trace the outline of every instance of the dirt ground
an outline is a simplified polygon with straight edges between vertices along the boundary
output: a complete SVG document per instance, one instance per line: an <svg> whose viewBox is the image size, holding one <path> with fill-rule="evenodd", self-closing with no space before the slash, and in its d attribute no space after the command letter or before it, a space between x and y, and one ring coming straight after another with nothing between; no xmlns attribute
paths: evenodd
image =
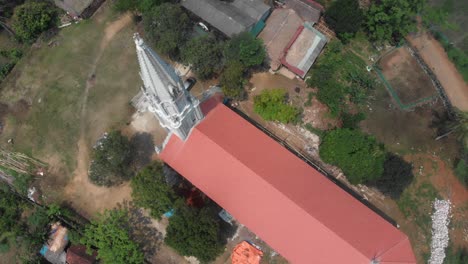
<svg viewBox="0 0 468 264"><path fill-rule="evenodd" d="M411 44L419 53L426 63L432 70L444 88L449 99L454 106L463 111L468 111L468 86L453 64L449 59L445 51L438 41L429 34L424 31L416 36L408 36L407 39Z"/></svg>
<svg viewBox="0 0 468 264"><path fill-rule="evenodd" d="M403 104L407 105L415 102L421 99L436 95L436 90L430 78L423 70L416 60L411 54L407 47L400 47L395 50L381 59L380 64L379 64L385 77L396 92Z"/></svg>

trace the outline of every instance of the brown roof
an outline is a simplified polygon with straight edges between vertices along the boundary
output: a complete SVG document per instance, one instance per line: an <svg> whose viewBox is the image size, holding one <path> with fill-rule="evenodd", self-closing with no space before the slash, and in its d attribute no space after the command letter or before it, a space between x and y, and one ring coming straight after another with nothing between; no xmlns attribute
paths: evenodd
<svg viewBox="0 0 468 264"><path fill-rule="evenodd" d="M82 245L73 245L68 249L67 254L67 263L70 264L91 264L95 263L97 253L95 252L91 255L87 254L86 251L86 247Z"/></svg>

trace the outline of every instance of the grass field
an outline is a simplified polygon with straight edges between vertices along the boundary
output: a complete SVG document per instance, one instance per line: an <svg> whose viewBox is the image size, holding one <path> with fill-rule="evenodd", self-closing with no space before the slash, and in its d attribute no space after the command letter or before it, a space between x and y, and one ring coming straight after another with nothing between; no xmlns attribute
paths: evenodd
<svg viewBox="0 0 468 264"><path fill-rule="evenodd" d="M98 136L109 129L126 123L131 110L128 103L138 89L139 81L137 62L133 45L132 35L135 30L134 26L127 26L113 36L111 41L104 43L104 38L108 24L118 18L109 8L99 11L94 18L63 29L53 40L55 44L50 46L45 43L40 43L40 47L31 47L9 76L1 85L0 101L9 105L9 113L5 120L5 130L0 136L1 145L33 156L48 162L55 176L53 180L56 185L69 180L76 165L77 142L83 125L88 144L92 145ZM81 116L86 85L90 86L87 108ZM8 138L14 138L14 146L5 144Z"/></svg>

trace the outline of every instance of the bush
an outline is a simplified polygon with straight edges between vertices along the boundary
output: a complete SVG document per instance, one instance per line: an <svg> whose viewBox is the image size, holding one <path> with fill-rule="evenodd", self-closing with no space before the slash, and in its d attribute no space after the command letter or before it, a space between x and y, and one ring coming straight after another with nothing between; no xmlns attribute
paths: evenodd
<svg viewBox="0 0 468 264"><path fill-rule="evenodd" d="M128 212L124 210L113 210L111 211L107 211L85 227L84 234L80 241L90 252L93 248L97 248L98 253L97 258L105 263L126 264L137 264L144 263L143 253L137 244L130 238L129 231L129 225Z"/></svg>
<svg viewBox="0 0 468 264"><path fill-rule="evenodd" d="M384 171L385 153L383 146L378 143L375 138L364 134L360 131L347 129L337 129L326 133L320 146L320 156L323 161L340 167L347 178L353 184L359 184L379 179L382 175Z"/></svg>
<svg viewBox="0 0 468 264"><path fill-rule="evenodd" d="M142 170L131 180L132 196L135 205L148 209L150 209L151 216L157 219L161 219L161 215L173 209L174 203L176 201L177 197L172 187L168 185L163 170L163 165L159 162L155 162Z"/></svg>
<svg viewBox="0 0 468 264"><path fill-rule="evenodd" d="M114 5L114 9L120 12L133 11L145 12L149 11L156 6L157 6L165 2L169 2L166 0L116 0Z"/></svg>
<svg viewBox="0 0 468 264"><path fill-rule="evenodd" d="M359 127L359 123L364 120L365 120L365 114L361 112L360 112L356 114L344 113L343 113L341 117L342 119L342 128L355 129L356 129Z"/></svg>
<svg viewBox="0 0 468 264"><path fill-rule="evenodd" d="M173 248L182 255L187 256L194 256L203 262L208 262L214 260L223 250L223 245L220 238L220 226L217 214L208 208L199 209L186 206L183 202L179 202L177 206L174 214L170 219L165 240L166 244Z"/></svg>
<svg viewBox="0 0 468 264"><path fill-rule="evenodd" d="M93 158L89 172L89 178L94 184L104 186L111 186L120 184L124 181L129 180L133 172L131 168L131 160L133 151L131 146L129 140L118 131L112 131L99 140L94 147Z"/></svg>
<svg viewBox="0 0 468 264"><path fill-rule="evenodd" d="M300 119L300 110L297 108L288 104L287 103L287 94L286 90L282 89L273 89L269 90L263 90L260 95L255 96L254 101L254 111L259 114L263 118L268 121L278 121L284 123L297 123Z"/></svg>
<svg viewBox="0 0 468 264"><path fill-rule="evenodd" d="M57 25L58 21L58 14L56 8L47 2L42 2L28 1L22 5L15 7L14 14L12 20L12 26L18 39L25 42L31 42L35 40L41 33Z"/></svg>
<svg viewBox="0 0 468 264"><path fill-rule="evenodd" d="M223 72L220 78L220 84L224 94L226 97L234 99L241 100L245 99L246 95L244 88L244 81L245 83L244 74L244 67L241 63L237 61L232 61L234 62L229 62L227 66Z"/></svg>
<svg viewBox="0 0 468 264"><path fill-rule="evenodd" d="M460 159L457 163L456 167L455 168L455 174L460 181L463 185L468 186L468 165L464 159Z"/></svg>

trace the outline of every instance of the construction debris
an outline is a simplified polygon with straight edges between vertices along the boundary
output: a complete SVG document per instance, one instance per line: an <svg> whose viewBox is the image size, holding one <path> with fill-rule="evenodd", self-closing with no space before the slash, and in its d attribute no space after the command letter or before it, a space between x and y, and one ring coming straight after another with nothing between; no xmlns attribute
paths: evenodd
<svg viewBox="0 0 468 264"><path fill-rule="evenodd" d="M448 245L449 241L449 232L448 228L450 221L450 214L451 204L449 200L440 200L436 199L433 204L434 210L432 217L432 232L431 255L429 260L429 264L443 264L445 257L445 250Z"/></svg>

